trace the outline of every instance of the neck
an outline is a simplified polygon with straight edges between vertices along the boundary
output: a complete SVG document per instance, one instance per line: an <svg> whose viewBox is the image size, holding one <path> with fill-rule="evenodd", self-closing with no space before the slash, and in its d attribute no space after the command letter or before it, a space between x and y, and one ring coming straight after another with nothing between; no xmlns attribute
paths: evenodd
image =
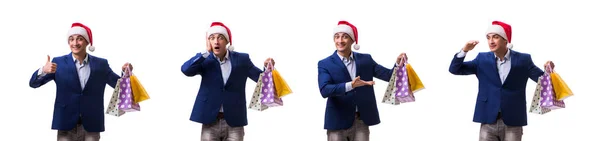
<svg viewBox="0 0 600 141"><path fill-rule="evenodd" d="M228 51L225 52L225 53L218 55L216 55L219 60L219 61L223 61L224 60L226 55L227 55Z"/></svg>
<svg viewBox="0 0 600 141"><path fill-rule="evenodd" d="M73 56L81 63L79 64L83 63L83 61L85 58L87 54L86 52L81 52L77 54L73 53Z"/></svg>
<svg viewBox="0 0 600 141"><path fill-rule="evenodd" d="M508 53L508 49L506 48L502 48L493 53L498 57L498 60L499 58L502 62L504 60L504 56Z"/></svg>
<svg viewBox="0 0 600 141"><path fill-rule="evenodd" d="M351 50L347 49L349 50L338 51L337 53L342 56L346 58L350 58L349 57L351 53Z"/></svg>

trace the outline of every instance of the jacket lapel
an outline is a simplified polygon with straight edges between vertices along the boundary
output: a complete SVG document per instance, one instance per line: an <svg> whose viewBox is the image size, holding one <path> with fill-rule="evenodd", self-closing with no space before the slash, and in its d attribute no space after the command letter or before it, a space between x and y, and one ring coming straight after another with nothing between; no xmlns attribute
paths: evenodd
<svg viewBox="0 0 600 141"><path fill-rule="evenodd" d="M350 78L350 76L349 72L348 72L346 67L339 56L338 55L336 50L332 55L331 57L330 55L330 59L332 59L334 65L338 66L338 67L342 68L342 72L344 73L344 77L347 78L345 81L350 81L354 78ZM355 59L356 61L356 58Z"/></svg>
<svg viewBox="0 0 600 141"><path fill-rule="evenodd" d="M492 74L493 74L492 79L494 80L493 82L499 86L503 85L502 84L498 70L497 61L495 56L493 52L490 52L489 55L491 57L487 57L489 58L489 61L493 62L491 63L493 67Z"/></svg>
<svg viewBox="0 0 600 141"><path fill-rule="evenodd" d="M84 90L88 88L89 88L90 83L93 82L95 74L94 72L96 71L97 65L95 61L95 57L92 57L94 56L88 54L88 62L87 62L90 68L90 71L89 76L87 82L84 86L86 86L82 89ZM111 69L110 71L112 71Z"/></svg>
<svg viewBox="0 0 600 141"><path fill-rule="evenodd" d="M515 71L516 67L515 67L518 62L519 61L515 61L518 60L517 56L519 56L514 53L511 49L510 54L511 67L503 85L506 84L511 77L511 76L515 75L512 73Z"/></svg>
<svg viewBox="0 0 600 141"><path fill-rule="evenodd" d="M219 60L217 58L214 53L211 52L208 58L206 59L210 59L214 62L213 65L217 71L216 71L218 75L217 78L218 81L219 79L219 83L217 83L221 86L223 85L223 81L224 81L222 77L222 71L221 69ZM209 61L211 60L206 60Z"/></svg>
<svg viewBox="0 0 600 141"><path fill-rule="evenodd" d="M64 58L67 60L65 60L68 67L69 68L67 68L70 73L74 75L71 75L73 76L75 76L70 78L75 80L72 82L76 82L77 83L73 85L77 90L82 91L81 85L80 85L81 83L79 79L79 78L76 68L77 70L77 68L73 59L73 56L71 52L68 56L68 57Z"/></svg>
<svg viewBox="0 0 600 141"><path fill-rule="evenodd" d="M362 67L360 67L362 64L361 58L359 58L363 56L361 56L355 52L351 53L353 54L353 56L355 64L355 77L361 76L360 75L361 70L360 68ZM350 78L353 79L355 78Z"/></svg>
<svg viewBox="0 0 600 141"><path fill-rule="evenodd" d="M231 70L230 76L229 74L229 78L226 82L224 86L226 86L231 83L232 79L231 75L232 76L234 75L234 71L236 71L238 64L239 61L237 55L232 51L228 51L229 53L229 57L231 65L230 72ZM220 66L219 67L220 69Z"/></svg>

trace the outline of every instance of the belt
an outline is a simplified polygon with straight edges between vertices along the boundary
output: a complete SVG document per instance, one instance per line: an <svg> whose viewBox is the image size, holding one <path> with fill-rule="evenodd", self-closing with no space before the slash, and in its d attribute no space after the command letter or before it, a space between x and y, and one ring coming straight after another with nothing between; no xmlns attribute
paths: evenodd
<svg viewBox="0 0 600 141"><path fill-rule="evenodd" d="M220 112L217 114L217 119L223 119L224 117L224 113Z"/></svg>

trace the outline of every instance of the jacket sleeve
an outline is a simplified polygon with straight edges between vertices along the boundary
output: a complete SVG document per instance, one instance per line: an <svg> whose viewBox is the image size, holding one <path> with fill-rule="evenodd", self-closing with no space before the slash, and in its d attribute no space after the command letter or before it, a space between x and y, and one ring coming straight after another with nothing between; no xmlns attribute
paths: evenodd
<svg viewBox="0 0 600 141"><path fill-rule="evenodd" d="M106 74L107 76L106 75L107 84L112 87L115 88L116 84L116 83L120 77L120 76L113 71L108 63L108 61L104 62L106 66L105 68L108 73Z"/></svg>
<svg viewBox="0 0 600 141"><path fill-rule="evenodd" d="M526 60L528 69L529 71L529 78L534 81L537 82L538 82L539 77L543 75L544 73L544 71L538 67L533 63L531 55L527 54Z"/></svg>
<svg viewBox="0 0 600 141"><path fill-rule="evenodd" d="M477 56L474 60L464 62L465 56L459 57L458 54L460 53L456 53L450 65L449 70L450 73L456 75L467 75L476 74L477 70L479 54Z"/></svg>
<svg viewBox="0 0 600 141"><path fill-rule="evenodd" d="M393 71L392 69L389 69L379 64L375 61L373 60L371 56L369 56L369 59L373 62L371 63L375 64L374 71L374 77L378 78L379 79L384 81L389 82L390 79L392 75ZM394 65L395 68L397 66L395 62Z"/></svg>
<svg viewBox="0 0 600 141"><path fill-rule="evenodd" d="M346 94L346 83L333 83L332 80L330 73L324 68L325 66L321 63L323 62L319 62L318 67L318 80L320 92L323 98L325 98L337 96L341 96Z"/></svg>
<svg viewBox="0 0 600 141"><path fill-rule="evenodd" d="M34 72L30 79L29 84L30 87L33 88L38 88L47 83L50 81L55 79L55 73L47 74L43 73L43 67ZM53 63L56 63L56 59L54 57L52 60Z"/></svg>
<svg viewBox="0 0 600 141"><path fill-rule="evenodd" d="M247 66L251 68L248 68L248 74L249 78L256 82L258 82L258 79L261 73L263 73L263 70L262 70L255 66L249 57L249 56L248 54L248 59L247 64L248 62Z"/></svg>
<svg viewBox="0 0 600 141"><path fill-rule="evenodd" d="M181 68L182 73L187 76L194 76L198 74L202 75L201 71L203 66L202 67L202 62L211 54L207 52L202 52L204 53L197 53L195 56L191 58L182 65Z"/></svg>

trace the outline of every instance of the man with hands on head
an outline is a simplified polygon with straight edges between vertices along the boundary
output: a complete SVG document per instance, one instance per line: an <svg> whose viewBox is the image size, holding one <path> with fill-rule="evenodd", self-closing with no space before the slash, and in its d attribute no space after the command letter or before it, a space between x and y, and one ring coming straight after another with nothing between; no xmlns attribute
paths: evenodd
<svg viewBox="0 0 600 141"><path fill-rule="evenodd" d="M201 141L242 141L245 133L244 128L248 123L247 119L246 94L246 80L249 78L256 82L263 71L253 64L248 54L233 51L231 32L227 26L220 22L213 22L207 32L206 45L206 51L197 54L182 65L181 70L183 74L190 77L198 75L202 76L200 87L195 102L191 115L190 120L202 124ZM264 61L264 67L269 63L275 63L271 57Z"/></svg>
<svg viewBox="0 0 600 141"><path fill-rule="evenodd" d="M90 141L96 141L100 140L100 132L105 131L104 110L104 93L106 84L114 88L120 76L113 72L106 59L94 56L87 53L86 48L92 52L96 49L93 45L92 31L88 27L80 23L73 23L67 35L69 47L71 51L69 54L53 58L48 55L46 64L41 68L33 73L29 83L30 87L37 88L53 80L56 84L56 96L52 124L52 129L58 130L57 141L77 141L81 140ZM126 63L122 67L122 72L128 67L133 70L132 64Z"/></svg>
<svg viewBox="0 0 600 141"><path fill-rule="evenodd" d="M487 30L486 35L490 51L478 53L475 59L471 61L464 61L467 52L471 51L479 42L477 41L471 41L467 42L460 52L455 54L449 68L450 73L457 75L468 75L475 74L479 81L477 98L473 121L481 123L479 141L520 141L522 137L523 131L522 127L527 125L526 98L525 100L527 79L530 79L537 82L539 77L545 73L533 63L532 58L530 54L518 52L512 49L511 38L512 30L511 26L503 22L497 21L493 21L491 26ZM553 69L554 65L551 61L547 61L543 67Z"/></svg>
<svg viewBox="0 0 600 141"><path fill-rule="evenodd" d="M334 29L333 36L336 50L333 54L318 62L318 82L321 95L323 98L327 98L327 102L324 127L327 131L328 141L368 141L370 132L369 127L380 123L376 100L373 87L374 83L373 79L374 77L385 81L389 81L393 73L391 69L383 67L373 60L370 54L354 52L351 49L352 44L355 44L353 49L358 50L358 34L355 26L346 21L340 21ZM405 53L401 53L397 58L395 66L398 66L402 59L407 57Z"/></svg>

